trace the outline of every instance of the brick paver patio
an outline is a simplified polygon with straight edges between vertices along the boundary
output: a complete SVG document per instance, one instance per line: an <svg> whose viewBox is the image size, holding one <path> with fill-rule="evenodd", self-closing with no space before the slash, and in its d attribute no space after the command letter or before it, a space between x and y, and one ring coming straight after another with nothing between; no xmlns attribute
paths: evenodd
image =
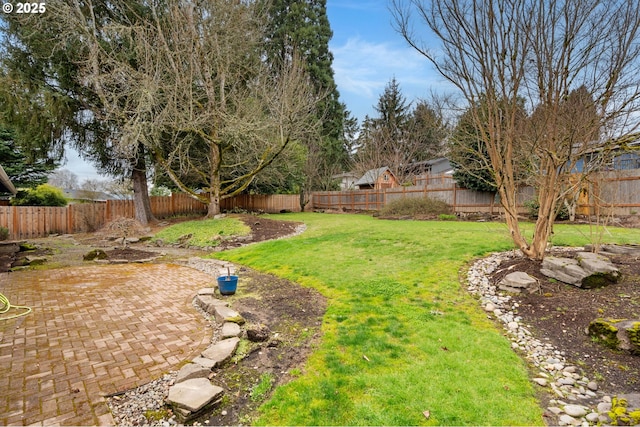
<svg viewBox="0 0 640 427"><path fill-rule="evenodd" d="M192 307L191 301L197 290L214 282L214 277L190 268L168 264L124 264L9 273L0 274L0 291L15 305L32 306L33 313L16 319L0 321L0 425L111 425L113 420L106 404L106 395L141 385L177 368L183 361L191 359L208 345L211 335L202 316Z"/></svg>

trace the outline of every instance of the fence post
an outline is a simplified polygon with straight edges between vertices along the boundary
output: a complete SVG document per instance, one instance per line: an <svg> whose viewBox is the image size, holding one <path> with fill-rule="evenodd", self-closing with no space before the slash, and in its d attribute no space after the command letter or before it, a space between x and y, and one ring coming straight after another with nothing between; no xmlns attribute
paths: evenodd
<svg viewBox="0 0 640 427"><path fill-rule="evenodd" d="M74 223L74 219L73 204L71 204L67 206L67 229L66 233L73 234L75 230Z"/></svg>
<svg viewBox="0 0 640 427"><path fill-rule="evenodd" d="M19 230L18 211L18 207L16 206L12 206L11 209L12 213L13 231L13 238L16 239L20 239L22 238L21 234L21 230Z"/></svg>
<svg viewBox="0 0 640 427"><path fill-rule="evenodd" d="M458 183L454 182L453 189L453 207L454 213L457 212L457 184Z"/></svg>

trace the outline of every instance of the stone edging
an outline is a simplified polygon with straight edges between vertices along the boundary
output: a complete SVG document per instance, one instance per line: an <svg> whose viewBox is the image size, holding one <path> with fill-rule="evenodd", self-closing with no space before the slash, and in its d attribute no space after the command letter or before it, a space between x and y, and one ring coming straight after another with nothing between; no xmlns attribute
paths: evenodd
<svg viewBox="0 0 640 427"><path fill-rule="evenodd" d="M467 289L471 294L478 295L482 307L489 315L502 323L515 351L524 353L526 360L538 370L537 377L532 379L535 384L546 389L556 397L550 401L546 416L555 416L557 425L588 425L610 424L612 420L609 415L612 408L612 397L598 392L598 384L582 375L577 367L567 363L564 352L559 351L551 344L542 342L534 337L517 314L518 304L512 301L510 296L499 292L497 286L490 283L488 277L503 261L522 256L519 251L495 253L488 257L477 261L467 271ZM617 398L631 398L635 400L638 396L630 395Z"/></svg>

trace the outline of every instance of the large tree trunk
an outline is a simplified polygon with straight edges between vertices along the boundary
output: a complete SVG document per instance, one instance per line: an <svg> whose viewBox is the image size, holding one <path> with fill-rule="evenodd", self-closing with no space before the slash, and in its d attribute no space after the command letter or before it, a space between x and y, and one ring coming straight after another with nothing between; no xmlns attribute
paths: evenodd
<svg viewBox="0 0 640 427"><path fill-rule="evenodd" d="M133 168L131 176L133 184L134 198L134 205L136 218L141 224L146 225L150 222L156 221L151 210L150 200L148 191L146 171L146 164L144 156L144 150L140 150L137 161Z"/></svg>
<svg viewBox="0 0 640 427"><path fill-rule="evenodd" d="M212 144L210 151L212 171L210 177L210 198L208 207L207 218L212 218L216 215L220 214L220 199L221 179L220 175L221 155L221 150L220 146L216 144Z"/></svg>

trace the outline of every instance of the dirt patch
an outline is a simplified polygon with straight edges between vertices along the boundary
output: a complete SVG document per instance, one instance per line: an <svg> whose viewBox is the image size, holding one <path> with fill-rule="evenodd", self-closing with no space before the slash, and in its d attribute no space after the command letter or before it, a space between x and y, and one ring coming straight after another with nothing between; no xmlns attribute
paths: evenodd
<svg viewBox="0 0 640 427"><path fill-rule="evenodd" d="M248 425L256 415L256 409L268 398L275 387L285 383L303 372L303 364L320 338L320 329L327 301L317 292L271 275L265 275L244 267L239 270L243 279L249 279L246 292L241 290L230 299L231 306L247 320L246 328L252 325L265 325L270 332L268 340L260 343L253 343L241 352L246 356L238 361L233 361L222 368L214 371L213 382L226 390L222 404L211 414L204 416L197 420L203 425ZM261 382L271 385L262 391L258 386Z"/></svg>
<svg viewBox="0 0 640 427"><path fill-rule="evenodd" d="M590 322L599 317L622 319L640 319L640 263L637 257L618 255L609 257L622 273L622 281L602 288L588 290L565 284L546 277L540 273L541 262L524 258L514 259L503 263L491 277L491 283L496 284L507 274L516 271L523 271L536 278L541 286L541 292L536 294L522 294L512 297L519 305L518 314L538 339L550 342L559 350L564 352L566 360L582 369L587 377L598 382L601 391L611 395L636 392L640 387L640 357L624 352L612 350L592 340L585 332ZM563 252L555 255L566 257L574 257L576 252Z"/></svg>

